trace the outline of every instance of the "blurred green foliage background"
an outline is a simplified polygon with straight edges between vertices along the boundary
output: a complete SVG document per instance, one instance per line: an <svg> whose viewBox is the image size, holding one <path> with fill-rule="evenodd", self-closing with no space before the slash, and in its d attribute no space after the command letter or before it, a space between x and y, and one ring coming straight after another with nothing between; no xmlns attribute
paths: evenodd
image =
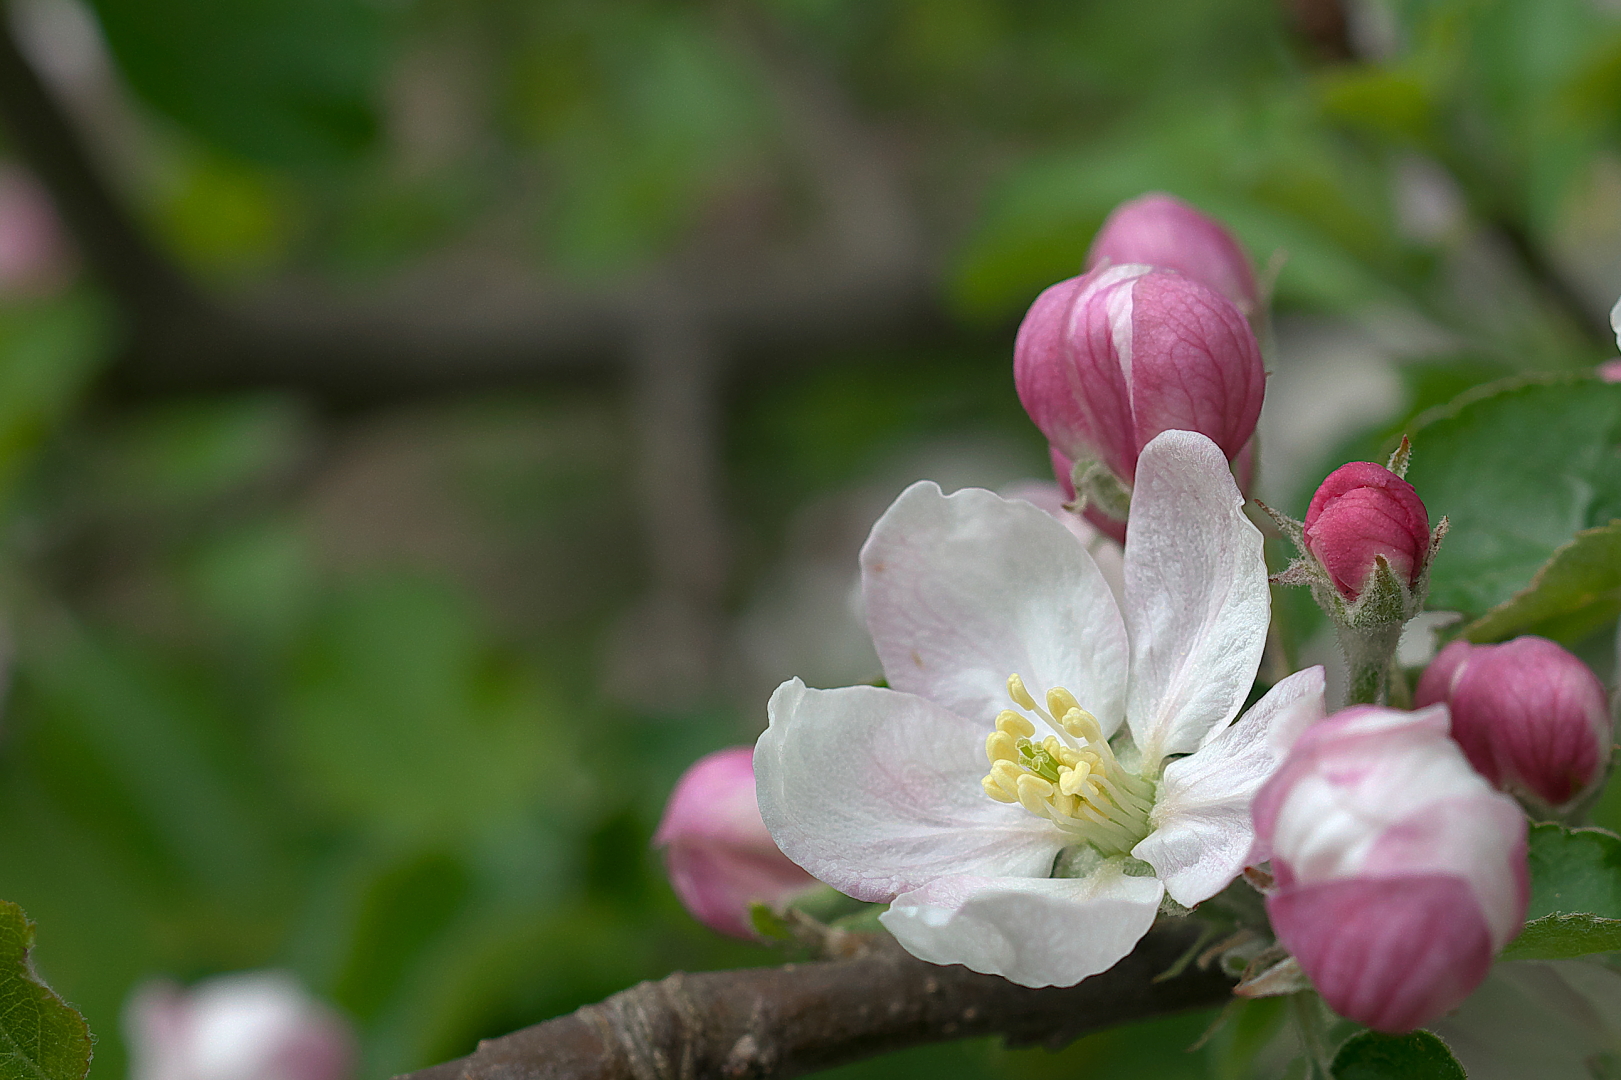
<svg viewBox="0 0 1621 1080"><path fill-rule="evenodd" d="M1602 318L1621 287L1621 8L1602 0L1165 0L1152 6L1080 0L100 0L10 0L12 29L104 166L111 189L165 257L220 305L259 304L289 324L324 304L497 323L544 295L607 297L640 311L643 283L760 266L828 231L844 237L835 280L884 269L894 301L865 323L785 275L759 333L714 332L706 460L724 555L692 604L720 642L712 667L663 691L635 630L661 588L661 512L636 485L649 419L635 404L636 365L612 326L581 346L538 343L501 366L477 363L478 341L406 326L425 345L410 363L349 364L363 350L336 331L308 363L291 348L238 370L230 353L180 369L143 335L140 306L87 259L50 248L0 278L0 599L11 662L0 755L0 890L39 923L38 966L98 1033L94 1076L122 1074L119 1008L137 981L275 966L290 969L359 1025L366 1078L412 1069L668 971L775 962L770 950L718 939L681 912L648 846L665 794L690 760L758 732L769 682L799 669L738 659L808 609L769 605L801 565L852 566L864 490L889 495L930 468L990 483L1045 471L1044 448L1019 411L1009 371L1013 326L1040 288L1076 272L1093 231L1119 200L1167 189L1227 222L1277 282L1268 349L1275 382L1318 410L1278 416L1270 498L1295 511L1329 465L1385 450L1413 418L1480 383L1521 372L1583 372L1613 353ZM1261 1008L1193 1054L1207 1015L1089 1037L1062 1054L943 1046L841 1071L839 1076L1240 1077L1275 1018ZM1293 598L1296 638L1310 637L1313 613ZM1585 653L1603 659L1614 612Z"/></svg>

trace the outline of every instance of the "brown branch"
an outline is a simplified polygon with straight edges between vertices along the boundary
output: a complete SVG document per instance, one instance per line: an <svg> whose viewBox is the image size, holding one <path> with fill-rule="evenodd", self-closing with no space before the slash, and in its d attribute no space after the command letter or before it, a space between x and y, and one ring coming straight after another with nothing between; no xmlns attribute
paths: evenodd
<svg viewBox="0 0 1621 1080"><path fill-rule="evenodd" d="M570 1014L480 1044L473 1055L411 1074L401 1080L678 1080L789 1077L912 1046L998 1034L1014 1045L1043 1045L1055 1050L1087 1032L1134 1020L1223 1003L1232 983L1214 971L1193 970L1163 982L1153 981L1197 940L1198 926L1173 922L1151 930L1134 953L1111 970L1072 987L1030 989L959 967L938 967L910 957L888 940L860 958L778 967L671 976L659 982L647 982Z"/></svg>

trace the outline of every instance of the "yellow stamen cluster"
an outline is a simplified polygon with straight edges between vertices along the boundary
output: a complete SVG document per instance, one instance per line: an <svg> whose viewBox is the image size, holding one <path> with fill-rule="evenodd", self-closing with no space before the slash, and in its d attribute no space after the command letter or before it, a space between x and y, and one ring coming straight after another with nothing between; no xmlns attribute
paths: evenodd
<svg viewBox="0 0 1621 1080"><path fill-rule="evenodd" d="M1059 686L1046 692L1046 710L1039 706L1016 673L1008 679L1008 693L1014 704L1044 720L1054 731L1037 743L1035 723L1011 708L1000 712L985 747L991 769L981 782L987 795L1003 803L1015 803L1108 852L1126 853L1148 833L1148 817L1153 801L1153 785L1123 769L1102 733L1096 717L1081 707L1069 691Z"/></svg>

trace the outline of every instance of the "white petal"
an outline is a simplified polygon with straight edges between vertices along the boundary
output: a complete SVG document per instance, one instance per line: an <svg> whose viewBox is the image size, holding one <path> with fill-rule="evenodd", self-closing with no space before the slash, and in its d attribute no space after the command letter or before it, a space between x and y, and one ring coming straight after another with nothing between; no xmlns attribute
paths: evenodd
<svg viewBox="0 0 1621 1080"><path fill-rule="evenodd" d="M1269 593L1260 532L1242 514L1243 501L1221 451L1206 436L1184 431L1166 431L1150 442L1139 457L1125 552L1125 618L1131 646L1131 679L1127 704L1131 732L1149 766L1168 755L1192 752L1211 729L1234 718L1251 687L1264 645L1269 617Z"/></svg>
<svg viewBox="0 0 1621 1080"><path fill-rule="evenodd" d="M1127 658L1125 630L1115 600L1093 560L1062 525L1024 500L1006 500L981 489L966 489L945 497L931 481L910 486L878 521L861 554L867 621L891 688L921 695L983 725L986 734L997 712L1009 706L1005 685L1010 674L1019 674L1038 701L1054 685L1068 688L1109 734L1122 722Z"/></svg>
<svg viewBox="0 0 1621 1080"><path fill-rule="evenodd" d="M1250 808L1256 791L1273 774L1300 733L1324 715L1324 671L1320 666L1295 673L1277 684L1238 721L1221 729L1199 750L1166 766L1151 820L1154 831L1131 852L1154 867L1171 897L1188 908L1219 892L1242 871L1255 840Z"/></svg>
<svg viewBox="0 0 1621 1080"><path fill-rule="evenodd" d="M1065 838L1053 826L1020 807L991 800L980 786L987 767L983 746L990 726L963 720L925 699L891 690L862 686L816 691L793 679L779 687L769 703L770 725L756 745L754 764L760 813L777 844L789 858L826 883L861 900L884 900L947 874L1046 875Z"/></svg>
<svg viewBox="0 0 1621 1080"><path fill-rule="evenodd" d="M1024 986L1069 985L1108 969L1128 954L1152 925L1164 890L1156 878L1125 876L1121 871L1123 860L1114 858L1082 878L1045 878L1023 879L964 876L941 879L920 890L899 896L880 919L905 949L917 957L936 964L962 964L977 972L997 974Z"/></svg>

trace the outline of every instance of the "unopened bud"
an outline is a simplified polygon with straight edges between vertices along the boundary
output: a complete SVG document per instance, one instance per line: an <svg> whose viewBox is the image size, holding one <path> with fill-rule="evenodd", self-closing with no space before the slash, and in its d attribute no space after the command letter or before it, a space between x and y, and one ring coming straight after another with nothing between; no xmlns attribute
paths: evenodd
<svg viewBox="0 0 1621 1080"><path fill-rule="evenodd" d="M1144 264L1177 271L1223 295L1248 317L1260 311L1260 298L1250 261L1234 237L1218 222L1175 197L1162 193L1150 193L1122 204L1113 211L1095 237L1085 265L1087 270L1113 265Z"/></svg>
<svg viewBox="0 0 1621 1080"><path fill-rule="evenodd" d="M1141 265L1117 265L1051 286L1037 299L1020 327L1015 349L1015 380L1022 405L1057 453L1074 464L1078 492L1111 517L1123 518L1140 450L1163 430L1182 429L1207 435L1231 461L1252 437L1264 394L1265 375L1256 339L1238 309L1218 293L1182 274Z"/></svg>
<svg viewBox="0 0 1621 1080"><path fill-rule="evenodd" d="M1384 467L1368 462L1353 462L1340 467L1327 477L1312 498L1303 525L1305 547L1318 560L1339 593L1347 600L1358 600L1369 587L1381 556L1398 583L1410 590L1417 587L1427 567L1432 541L1427 510L1412 485Z"/></svg>
<svg viewBox="0 0 1621 1080"><path fill-rule="evenodd" d="M1477 771L1501 789L1532 796L1550 808L1564 806L1590 790L1602 777L1611 752L1612 722L1602 683L1582 661L1549 639L1525 635L1500 645L1474 645L1460 640L1447 645L1426 670L1415 693L1417 704L1447 703L1451 716L1451 733Z"/></svg>
<svg viewBox="0 0 1621 1080"><path fill-rule="evenodd" d="M1445 708L1409 712L1357 706L1308 727L1252 804L1257 841L1252 861L1270 857L1275 884L1266 901L1272 928L1334 1011L1377 1030L1396 1033L1427 1024L1457 1005L1485 978L1495 955L1522 928L1529 895L1525 816L1511 799L1494 791L1471 767L1448 734Z"/></svg>
<svg viewBox="0 0 1621 1080"><path fill-rule="evenodd" d="M782 854L765 827L757 805L751 747L733 747L702 757L682 775L670 797L652 843L665 849L665 863L673 889L691 915L718 932L745 939L755 938L750 921L750 907L756 902L774 906L818 884L814 878Z"/></svg>
<svg viewBox="0 0 1621 1080"><path fill-rule="evenodd" d="M281 972L253 972L216 977L187 989L162 981L143 984L132 996L125 1010L126 1038L131 1058L131 1080L345 1080L353 1074L356 1061L355 1040L347 1021L306 993L292 976Z"/></svg>
<svg viewBox="0 0 1621 1080"><path fill-rule="evenodd" d="M1601 381L1612 383L1621 383L1621 356L1599 363L1594 372Z"/></svg>

